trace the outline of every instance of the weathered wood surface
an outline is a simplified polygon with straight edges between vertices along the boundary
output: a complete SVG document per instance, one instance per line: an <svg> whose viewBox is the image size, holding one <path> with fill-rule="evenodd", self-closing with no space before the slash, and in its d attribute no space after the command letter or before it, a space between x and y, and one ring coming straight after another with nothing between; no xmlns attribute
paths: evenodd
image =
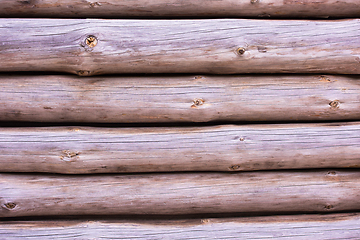
<svg viewBox="0 0 360 240"><path fill-rule="evenodd" d="M299 73L360 74L360 39L358 35L360 28L360 19L333 21L308 21L225 19L197 20L122 20L70 19L0 19L0 71L50 71L76 73L81 76L105 74L126 73L201 73L231 74L242 73Z"/></svg>
<svg viewBox="0 0 360 240"><path fill-rule="evenodd" d="M360 217L358 213L346 214L306 215L234 218L215 218L195 219L173 220L169 219L163 220L100 220L83 221L79 220L41 221L20 221L0 222L0 239L7 239L7 240L28 238L45 239L145 239L257 239L283 238L300 239L357 239L360 235Z"/></svg>
<svg viewBox="0 0 360 240"><path fill-rule="evenodd" d="M358 168L360 164L360 124L333 123L335 124L306 124L229 126L178 128L136 128L114 129L81 127L27 128L2 128L0 132L0 172L47 172L76 174L83 173L147 172L188 171L239 171L279 169L330 168Z"/></svg>
<svg viewBox="0 0 360 240"><path fill-rule="evenodd" d="M120 175L79 175L75 176L47 175L34 175L0 174L0 217L71 215L114 215L159 214L167 215L213 213L280 213L356 211L360 210L360 171L319 171L301 172L291 171L289 172L263 172L223 173L196 173Z"/></svg>
<svg viewBox="0 0 360 240"><path fill-rule="evenodd" d="M75 76L18 76L0 75L0 120L5 121L64 122L108 122L112 123L121 122L125 123L134 122L197 122L220 121L262 121L333 120L360 120L360 77L356 76L349 77L339 76L309 76L305 75L291 76L200 76L106 77L79 78Z"/></svg>
<svg viewBox="0 0 360 240"><path fill-rule="evenodd" d="M332 17L343 18L360 17L360 3L356 0L250 0L240 0L236 1L230 0L207 1L201 0L158 0L154 1L138 0L129 0L125 1L111 0L91 1L93 0L29 0L23 1L5 0L1 0L0 17L56 17L60 18L67 17L83 17L87 18L92 17L108 18L131 17L201 17L258 17L262 18L277 17L303 18L307 17L316 18L325 18Z"/></svg>

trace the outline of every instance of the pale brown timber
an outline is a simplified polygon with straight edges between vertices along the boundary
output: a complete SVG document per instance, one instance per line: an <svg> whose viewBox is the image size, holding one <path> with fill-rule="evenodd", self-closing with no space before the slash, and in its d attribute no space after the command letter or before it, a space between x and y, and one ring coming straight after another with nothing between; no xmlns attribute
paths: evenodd
<svg viewBox="0 0 360 240"><path fill-rule="evenodd" d="M145 174L122 175L82 175L72 176L50 175L0 174L0 217L38 216L53 215L118 215L159 214L166 215L216 213L285 213L316 212L360 211L360 171L332 171L286 172L272 172L214 173Z"/></svg>
<svg viewBox="0 0 360 240"><path fill-rule="evenodd" d="M56 17L61 18L66 17L76 18L80 17L87 18L109 18L132 17L224 17L278 18L280 17L301 18L326 18L330 17L341 18L353 18L360 17L360 3L356 0L236 0L219 0L215 1L193 0L158 0L154 1L138 0L129 0L125 1L111 0L36 0L26 0L22 1L8 0L1 0L0 17Z"/></svg>
<svg viewBox="0 0 360 240"><path fill-rule="evenodd" d="M360 39L358 35L360 28L360 19L332 21L288 20L213 19L207 20L107 20L85 19L0 19L1 44L0 49L0 71L50 71L74 73L83 76L122 73L200 73L226 74L249 73L295 73L360 74Z"/></svg>
<svg viewBox="0 0 360 240"><path fill-rule="evenodd" d="M112 219L108 220L73 220L29 221L4 221L0 222L0 234L4 239L11 240L15 240L27 238L32 238L41 240L62 238L71 239L160 239L268 239L276 238L303 239L357 239L360 235L360 217L358 213L344 213L346 214L306 215L292 215L257 217L227 218L178 219L144 220L116 220Z"/></svg>
<svg viewBox="0 0 360 240"><path fill-rule="evenodd" d="M0 120L5 121L64 122L99 122L108 123L161 122L197 122L220 121L251 121L346 120L360 119L360 78L356 76L297 75L279 76L228 76L184 76L102 77L80 78L73 76L23 76L0 75Z"/></svg>
<svg viewBox="0 0 360 240"><path fill-rule="evenodd" d="M101 128L79 127L17 128L2 128L0 132L0 172L46 172L75 174L80 173L150 172L193 171L242 171L279 169L338 168L358 168L360 164L360 124L335 123L327 124L303 124L224 126L204 127L160 128Z"/></svg>

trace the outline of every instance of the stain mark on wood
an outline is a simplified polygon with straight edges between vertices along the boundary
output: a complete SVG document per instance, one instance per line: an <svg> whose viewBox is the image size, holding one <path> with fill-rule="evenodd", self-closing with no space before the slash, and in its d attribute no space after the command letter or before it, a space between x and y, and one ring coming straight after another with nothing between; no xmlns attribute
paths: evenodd
<svg viewBox="0 0 360 240"><path fill-rule="evenodd" d="M257 46L258 52L264 53L268 52L267 51L266 47L262 46L258 46L258 48Z"/></svg>

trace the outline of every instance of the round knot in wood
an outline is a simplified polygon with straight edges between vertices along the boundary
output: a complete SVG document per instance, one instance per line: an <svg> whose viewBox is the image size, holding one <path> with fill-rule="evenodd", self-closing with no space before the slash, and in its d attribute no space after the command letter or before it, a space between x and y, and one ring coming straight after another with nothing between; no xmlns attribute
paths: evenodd
<svg viewBox="0 0 360 240"><path fill-rule="evenodd" d="M236 50L239 55L243 55L246 51L247 50L243 47L240 47Z"/></svg>
<svg viewBox="0 0 360 240"><path fill-rule="evenodd" d="M11 210L15 208L16 206L16 204L12 202L8 203L5 203L4 206L6 209Z"/></svg>
<svg viewBox="0 0 360 240"><path fill-rule="evenodd" d="M79 70L78 72L77 70L77 75L82 76L87 76L91 75L90 71L83 70Z"/></svg>
<svg viewBox="0 0 360 240"><path fill-rule="evenodd" d="M234 165L230 167L229 166L229 170L231 170L235 171L240 169L240 165Z"/></svg>
<svg viewBox="0 0 360 240"><path fill-rule="evenodd" d="M193 105L190 107L195 108L197 108L195 107L200 106L204 104L204 100L199 98L200 99L194 99L193 101Z"/></svg>
<svg viewBox="0 0 360 240"><path fill-rule="evenodd" d="M339 108L340 102L337 100L333 100L335 101L331 101L329 104L329 105L332 109L336 109Z"/></svg>
<svg viewBox="0 0 360 240"><path fill-rule="evenodd" d="M327 206L326 204L324 208L329 210L333 208L333 205L329 204L327 204Z"/></svg>
<svg viewBox="0 0 360 240"><path fill-rule="evenodd" d="M95 47L96 46L98 41L96 37L94 36L88 36L85 40L86 45L90 47L91 48Z"/></svg>

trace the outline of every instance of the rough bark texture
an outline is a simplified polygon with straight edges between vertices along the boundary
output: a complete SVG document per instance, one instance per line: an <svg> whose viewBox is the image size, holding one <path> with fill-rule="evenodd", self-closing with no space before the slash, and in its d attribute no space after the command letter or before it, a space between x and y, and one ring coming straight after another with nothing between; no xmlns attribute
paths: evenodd
<svg viewBox="0 0 360 240"><path fill-rule="evenodd" d="M6 19L0 19L1 42L0 49L0 71L51 71L75 73L82 76L118 73L206 73L226 74L247 73L301 73L360 74L360 39L358 35L360 24L360 19L333 21L311 21L224 19L198 20L123 20L69 19Z"/></svg>
<svg viewBox="0 0 360 240"><path fill-rule="evenodd" d="M125 1L111 0L91 1L93 0L28 0L22 1L6 0L1 0L0 17L70 17L74 18L81 17L121 18L128 17L214 17L246 17L275 18L279 17L300 18L320 18L337 17L343 18L360 17L360 3L356 0L236 0L219 0L215 1L207 0L158 0L154 1L142 0L129 0Z"/></svg>
<svg viewBox="0 0 360 240"><path fill-rule="evenodd" d="M209 218L205 219L163 220L96 220L82 221L78 220L44 221L20 221L0 222L0 239L12 240L32 238L41 240L48 239L61 239L65 238L70 239L226 239L288 239L357 239L360 235L360 216L356 213L350 214L305 215L287 216L277 216L242 218Z"/></svg>
<svg viewBox="0 0 360 240"><path fill-rule="evenodd" d="M263 125L202 127L186 128L135 128L121 129L60 127L56 128L3 128L0 132L0 172L26 172L85 173L145 172L188 171L239 171L281 169L334 168L358 168L360 152L360 124L335 123L333 124Z"/></svg>
<svg viewBox="0 0 360 240"><path fill-rule="evenodd" d="M175 215L180 214L225 213L254 213L319 212L354 211L360 210L360 173L356 171L327 171L297 172L277 172L213 173L165 174L125 175L109 176L103 175L83 176L27 175L0 174L0 217L38 216L53 215L104 215L165 214Z"/></svg>
<svg viewBox="0 0 360 240"><path fill-rule="evenodd" d="M291 75L283 76L191 76L115 77L103 77L81 78L74 76L18 76L0 75L0 120L5 121L64 122L103 122L107 123L152 122L197 122L220 121L282 121L347 120L360 119L360 77Z"/></svg>

